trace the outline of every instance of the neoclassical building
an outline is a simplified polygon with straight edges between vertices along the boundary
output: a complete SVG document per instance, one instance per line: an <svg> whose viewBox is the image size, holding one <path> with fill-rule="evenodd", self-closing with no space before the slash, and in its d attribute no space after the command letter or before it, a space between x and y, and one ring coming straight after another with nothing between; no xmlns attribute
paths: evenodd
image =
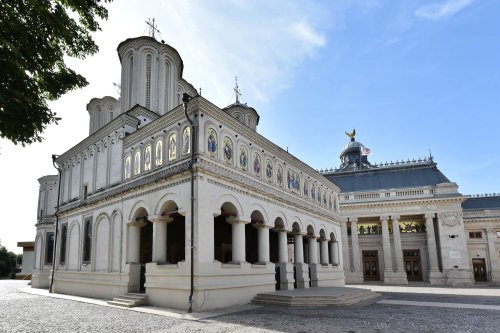
<svg viewBox="0 0 500 333"><path fill-rule="evenodd" d="M120 100L109 97L91 99L87 107L90 117L89 136L54 160L61 174L39 178L40 188L33 287L51 287L55 292L111 299L127 292L145 293L149 304L183 309L204 310L248 302L259 292L315 286L344 286L344 272L341 261L339 188L318 172L257 133L259 116L256 110L238 101L222 110L206 100L182 77L183 62L176 50L147 36L123 41L117 48L122 67Z"/></svg>
<svg viewBox="0 0 500 333"><path fill-rule="evenodd" d="M117 47L121 68L121 94L118 100L109 96L92 99L86 107L90 117L88 137L53 160L59 174L41 177L32 285L38 288L51 287L54 292L110 299L129 292L145 294L152 305L199 311L249 302L259 292L321 286L339 286L373 280L391 284L405 284L414 280L446 285L472 285L477 281L500 283L500 196L470 198L458 193L458 186L440 172L432 157L421 160L375 165L368 161L366 148L351 135L351 140L342 152L340 168L318 172L256 132L260 117L255 109L238 101L222 109L200 96L193 86L183 78L183 61L175 49L150 37L139 37L124 41Z"/></svg>
<svg viewBox="0 0 500 333"><path fill-rule="evenodd" d="M459 193L457 184L449 180L437 167L432 156L422 159L373 165L368 160L369 150L351 134L351 140L345 147L340 156L341 163L339 169L321 170L323 175L340 187L341 234L343 265L347 283L361 283L367 281L382 281L389 284L406 284L410 281L426 281L437 285L470 286L477 281L500 283L500 196L495 195L470 198Z"/></svg>

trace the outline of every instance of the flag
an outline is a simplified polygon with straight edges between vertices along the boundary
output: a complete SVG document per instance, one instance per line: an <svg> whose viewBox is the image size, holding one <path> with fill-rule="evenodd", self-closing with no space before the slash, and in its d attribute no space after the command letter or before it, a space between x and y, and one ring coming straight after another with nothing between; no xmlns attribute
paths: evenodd
<svg viewBox="0 0 500 333"><path fill-rule="evenodd" d="M370 155L371 153L371 149L368 148L361 144L361 155L366 156Z"/></svg>

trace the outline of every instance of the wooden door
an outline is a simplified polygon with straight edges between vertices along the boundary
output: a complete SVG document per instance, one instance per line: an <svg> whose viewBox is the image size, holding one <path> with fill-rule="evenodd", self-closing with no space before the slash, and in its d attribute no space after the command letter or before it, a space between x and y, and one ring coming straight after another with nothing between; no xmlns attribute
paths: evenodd
<svg viewBox="0 0 500 333"><path fill-rule="evenodd" d="M404 258L404 264L407 275L408 281L422 281L422 274L421 265L420 250L403 250Z"/></svg>
<svg viewBox="0 0 500 333"><path fill-rule="evenodd" d="M480 282L485 282L487 281L487 277L485 259L472 259L473 264L473 268L475 281Z"/></svg>
<svg viewBox="0 0 500 333"><path fill-rule="evenodd" d="M362 251L363 260L363 264L364 280L367 281L380 281L379 266L378 255L378 251Z"/></svg>

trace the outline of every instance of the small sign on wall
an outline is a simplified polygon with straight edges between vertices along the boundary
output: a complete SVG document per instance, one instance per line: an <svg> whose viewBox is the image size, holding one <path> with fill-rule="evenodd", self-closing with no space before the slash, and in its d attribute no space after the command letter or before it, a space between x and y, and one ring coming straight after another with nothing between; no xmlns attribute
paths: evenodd
<svg viewBox="0 0 500 333"><path fill-rule="evenodd" d="M457 259L460 258L460 252L458 251L450 251L449 256L449 257L453 259Z"/></svg>

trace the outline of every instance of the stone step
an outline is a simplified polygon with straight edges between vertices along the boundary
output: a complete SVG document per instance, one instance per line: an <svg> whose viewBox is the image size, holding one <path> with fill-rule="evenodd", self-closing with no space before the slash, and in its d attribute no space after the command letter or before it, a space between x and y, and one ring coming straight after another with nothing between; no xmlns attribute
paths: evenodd
<svg viewBox="0 0 500 333"><path fill-rule="evenodd" d="M343 293L319 295L313 291L309 296L306 291L301 290L295 294L291 292L285 295L278 293L258 294L252 301L252 303L264 305L272 305L297 306L297 307L304 306L318 307L327 306L365 306L373 303L381 297L380 295L369 290L363 291L350 291Z"/></svg>
<svg viewBox="0 0 500 333"><path fill-rule="evenodd" d="M109 303L107 304L128 308L147 304L147 295L143 294L135 293L127 293L114 298L112 299L114 300L106 302Z"/></svg>

